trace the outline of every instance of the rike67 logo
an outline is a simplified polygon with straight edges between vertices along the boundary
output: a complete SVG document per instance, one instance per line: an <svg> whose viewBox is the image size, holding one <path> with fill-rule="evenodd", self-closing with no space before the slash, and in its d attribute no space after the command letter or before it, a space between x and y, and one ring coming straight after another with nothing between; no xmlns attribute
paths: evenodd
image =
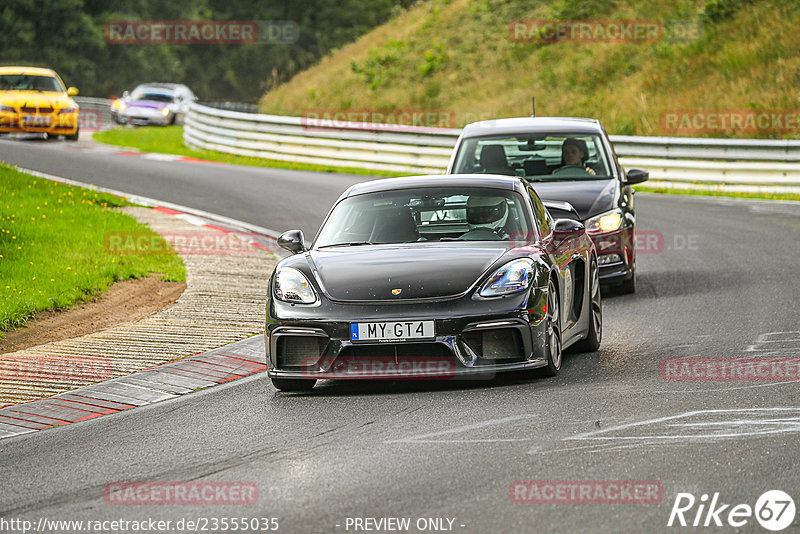
<svg viewBox="0 0 800 534"><path fill-rule="evenodd" d="M784 530L794 522L796 513L795 503L788 494L780 490L770 490L762 494L756 501L755 506L744 504L731 505L722 501L719 492L715 492L709 502L709 494L703 494L698 500L692 493L677 493L669 518L667 526L716 527L729 526L735 528L744 527L750 523L753 517L763 528L775 532Z"/></svg>

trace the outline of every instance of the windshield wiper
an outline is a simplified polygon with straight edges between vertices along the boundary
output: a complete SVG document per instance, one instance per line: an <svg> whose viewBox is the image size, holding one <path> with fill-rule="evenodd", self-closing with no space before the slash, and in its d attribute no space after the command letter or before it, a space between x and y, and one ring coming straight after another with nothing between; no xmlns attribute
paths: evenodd
<svg viewBox="0 0 800 534"><path fill-rule="evenodd" d="M438 239L440 240L438 241L466 241L468 240L462 237L442 237Z"/></svg>
<svg viewBox="0 0 800 534"><path fill-rule="evenodd" d="M337 243L320 246L316 248L323 248L339 246L356 246L371 245L375 245L379 243L375 243L367 241L359 241L357 242L347 242Z"/></svg>

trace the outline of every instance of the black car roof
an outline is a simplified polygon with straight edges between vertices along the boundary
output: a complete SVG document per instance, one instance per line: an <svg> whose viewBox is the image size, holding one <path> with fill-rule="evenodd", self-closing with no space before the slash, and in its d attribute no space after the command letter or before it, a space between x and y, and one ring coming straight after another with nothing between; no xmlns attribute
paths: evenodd
<svg viewBox="0 0 800 534"><path fill-rule="evenodd" d="M560 133L581 134L598 134L602 132L602 126L598 120L589 118L565 117L520 117L489 120L468 124L461 133L464 138L479 137L490 135L510 135L532 133L541 133L556 134Z"/></svg>
<svg viewBox="0 0 800 534"><path fill-rule="evenodd" d="M446 175L424 175L382 179L359 183L354 185L345 193L343 197L377 192L424 187L450 187L454 186L469 187L482 187L509 190L525 191L525 183L520 177L488 174L450 174Z"/></svg>

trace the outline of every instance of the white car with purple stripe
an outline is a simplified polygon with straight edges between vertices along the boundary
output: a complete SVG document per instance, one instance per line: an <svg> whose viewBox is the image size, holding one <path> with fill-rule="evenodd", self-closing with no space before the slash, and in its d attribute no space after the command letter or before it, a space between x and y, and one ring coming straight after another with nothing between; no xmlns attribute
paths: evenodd
<svg viewBox="0 0 800 534"><path fill-rule="evenodd" d="M166 83L139 84L130 94L126 91L121 99L114 100L111 105L111 115L113 120L120 124L147 125L168 125L181 122L191 102L197 99L193 92L185 85Z"/></svg>

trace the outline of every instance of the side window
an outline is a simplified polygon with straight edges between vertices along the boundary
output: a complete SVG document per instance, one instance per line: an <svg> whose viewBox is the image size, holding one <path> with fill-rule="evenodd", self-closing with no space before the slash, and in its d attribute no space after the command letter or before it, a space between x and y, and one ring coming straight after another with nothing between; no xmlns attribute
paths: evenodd
<svg viewBox="0 0 800 534"><path fill-rule="evenodd" d="M551 219L549 214L534 190L528 189L529 194L533 208L536 223L542 236L545 237L551 233Z"/></svg>

